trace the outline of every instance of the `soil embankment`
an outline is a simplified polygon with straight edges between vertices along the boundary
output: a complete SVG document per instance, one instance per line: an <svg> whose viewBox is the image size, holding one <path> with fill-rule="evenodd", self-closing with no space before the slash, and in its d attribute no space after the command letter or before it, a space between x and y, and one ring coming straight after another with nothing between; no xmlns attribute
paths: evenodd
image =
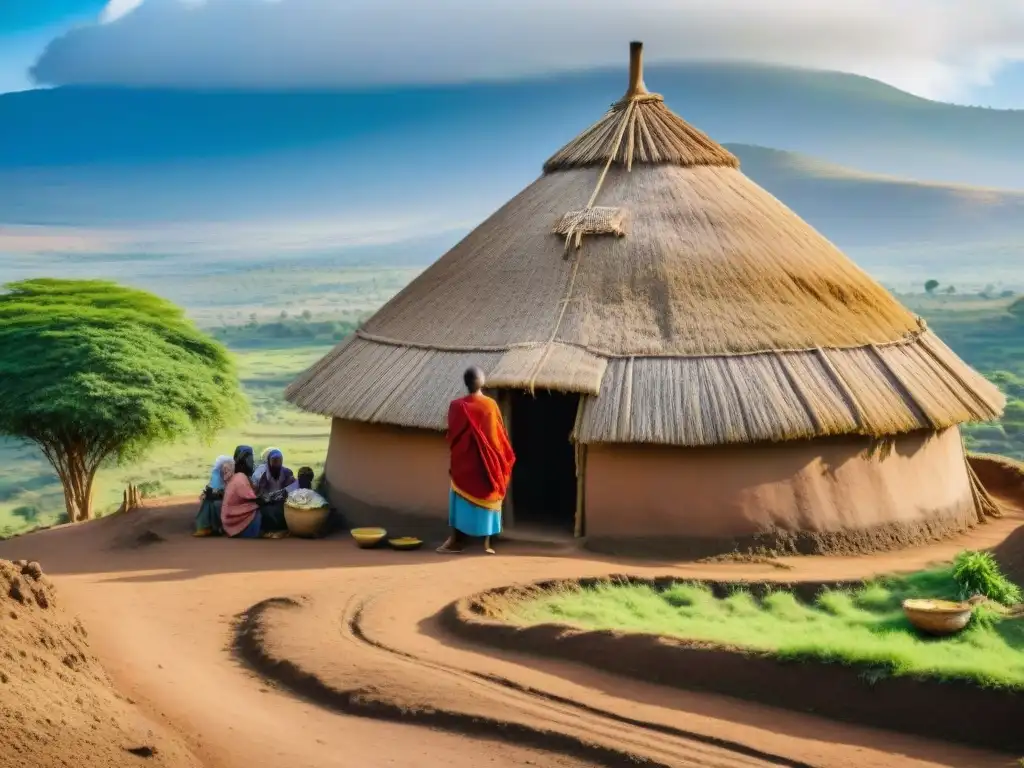
<svg viewBox="0 0 1024 768"><path fill-rule="evenodd" d="M129 768L134 765L167 768L192 768L200 765L182 742L156 729L127 700L117 694L90 648L86 628L60 606L56 591L37 563L0 561L0 768L57 768Z"/></svg>
<svg viewBox="0 0 1024 768"><path fill-rule="evenodd" d="M1017 753L1024 752L1024 698L1017 692L984 687L968 681L945 681L874 674L869 668L811 661L782 661L771 654L651 634L606 630L587 630L551 623L523 627L503 620L507 603L560 589L591 586L605 579L590 579L544 581L528 587L499 588L460 600L448 606L440 617L444 628L459 638L499 649L578 663L632 679L688 690L707 691L799 711L815 713L832 719ZM770 588L788 587L803 599L811 599L823 586L840 587L848 584L815 582L787 584L747 584L756 595ZM663 589L680 580L676 578L641 578L619 575L610 580ZM728 593L728 583L709 583L720 597ZM997 713L985 718L963 718L964 711Z"/></svg>

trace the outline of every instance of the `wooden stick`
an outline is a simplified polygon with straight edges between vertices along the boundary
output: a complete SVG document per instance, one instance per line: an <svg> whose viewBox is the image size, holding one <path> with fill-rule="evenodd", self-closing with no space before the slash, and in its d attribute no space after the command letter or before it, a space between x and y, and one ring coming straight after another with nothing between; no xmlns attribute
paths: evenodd
<svg viewBox="0 0 1024 768"><path fill-rule="evenodd" d="M630 42L630 61L629 86L626 94L626 98L630 98L648 93L643 78L643 43L638 41Z"/></svg>

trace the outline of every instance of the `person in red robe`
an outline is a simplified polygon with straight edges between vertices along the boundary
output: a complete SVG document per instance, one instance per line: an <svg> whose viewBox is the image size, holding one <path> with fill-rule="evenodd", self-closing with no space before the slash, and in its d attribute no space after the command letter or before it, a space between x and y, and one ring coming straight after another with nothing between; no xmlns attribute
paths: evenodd
<svg viewBox="0 0 1024 768"><path fill-rule="evenodd" d="M443 553L461 553L460 539L464 536L483 537L485 551L492 555L491 537L501 532L501 508L510 482L515 456L497 402L482 393L485 382L484 371L474 366L466 371L463 378L468 394L451 402L449 407L447 439L450 450L449 522L451 533L448 539L437 551Z"/></svg>

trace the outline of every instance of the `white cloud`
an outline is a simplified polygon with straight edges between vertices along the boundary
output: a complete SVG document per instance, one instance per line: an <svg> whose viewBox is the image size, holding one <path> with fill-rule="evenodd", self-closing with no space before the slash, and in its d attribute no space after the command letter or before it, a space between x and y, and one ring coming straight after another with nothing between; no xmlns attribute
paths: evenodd
<svg viewBox="0 0 1024 768"><path fill-rule="evenodd" d="M111 0L104 17L118 22L77 29L52 42L33 70L38 81L47 84L89 83L188 86L295 87L450 81L541 72L558 69L622 63L627 40L644 39L650 60L732 59L839 69L874 77L922 95L949 99L985 82L1006 62L1024 58L1024 3L1016 0L628 0L254 0Z"/></svg>
<svg viewBox="0 0 1024 768"><path fill-rule="evenodd" d="M108 23L116 20L126 15L141 5L145 0L109 0L101 13L100 18L101 23Z"/></svg>

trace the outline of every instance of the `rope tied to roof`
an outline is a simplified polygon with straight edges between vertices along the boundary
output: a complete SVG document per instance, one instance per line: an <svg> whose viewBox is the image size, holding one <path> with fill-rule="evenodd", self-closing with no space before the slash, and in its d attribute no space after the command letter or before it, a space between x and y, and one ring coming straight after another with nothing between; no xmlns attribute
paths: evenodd
<svg viewBox="0 0 1024 768"><path fill-rule="evenodd" d="M588 221L608 172L618 154L629 128L629 142L626 153L626 166L627 172L631 171L632 165L632 145L634 141L632 126L635 120L637 98L627 96L629 100L619 125L616 138L611 147L605 164L598 178L595 188L586 205L582 211L572 211L563 218L563 225L568 217L572 221L566 228L564 253L566 259L572 242L577 250L581 248L583 235L587 233L584 223Z"/></svg>

